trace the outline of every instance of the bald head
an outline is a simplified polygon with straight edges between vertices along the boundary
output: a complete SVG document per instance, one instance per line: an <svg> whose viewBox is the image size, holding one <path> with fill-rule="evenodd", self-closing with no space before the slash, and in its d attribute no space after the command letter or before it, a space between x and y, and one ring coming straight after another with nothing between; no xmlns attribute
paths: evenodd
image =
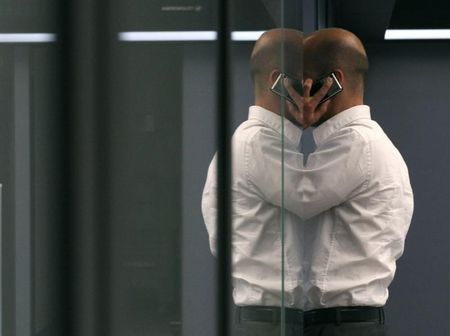
<svg viewBox="0 0 450 336"><path fill-rule="evenodd" d="M255 88L255 95L265 94L271 85L269 78L272 71L277 70L280 72L285 72L294 76L301 76L303 63L303 49L302 45L303 39L303 33L293 29L278 28L267 31L256 42L252 52L250 61L251 73Z"/></svg>
<svg viewBox="0 0 450 336"><path fill-rule="evenodd" d="M338 69L342 70L348 83L347 89L353 90L356 94L363 94L364 82L365 75L368 70L368 62L366 52L362 43L359 38L352 33L346 30L337 28L329 28L316 31L305 38L304 45L304 65L305 75L315 79Z"/></svg>

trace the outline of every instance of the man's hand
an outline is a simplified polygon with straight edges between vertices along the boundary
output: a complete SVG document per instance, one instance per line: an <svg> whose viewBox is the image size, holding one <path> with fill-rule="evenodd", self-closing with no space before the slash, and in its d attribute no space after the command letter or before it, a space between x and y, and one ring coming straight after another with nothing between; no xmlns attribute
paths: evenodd
<svg viewBox="0 0 450 336"><path fill-rule="evenodd" d="M292 83L288 80L284 80L284 84L289 94L294 101L295 105L288 101L288 105L289 113L294 117L303 128L306 128L318 122L327 110L330 101L327 101L319 105L320 100L324 97L331 87L333 82L331 78L328 78L318 92L314 96L310 97L310 92L313 82L311 79L306 79L303 84L303 97L292 87Z"/></svg>

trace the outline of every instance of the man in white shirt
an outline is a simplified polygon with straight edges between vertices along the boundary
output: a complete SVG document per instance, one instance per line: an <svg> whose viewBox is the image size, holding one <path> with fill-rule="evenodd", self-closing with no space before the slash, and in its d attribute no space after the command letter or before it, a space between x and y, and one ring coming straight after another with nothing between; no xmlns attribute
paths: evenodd
<svg viewBox="0 0 450 336"><path fill-rule="evenodd" d="M304 275L301 292L305 295L304 310L305 335L310 336L320 335L325 336L343 335L347 336L386 335L383 307L388 299L388 287L394 276L397 259L402 255L406 236L413 212L413 197L407 167L401 155L378 124L370 118L370 107L363 105L364 77L368 69L367 55L361 42L354 34L344 30L334 28L317 31L304 39L304 77L316 80L333 71L344 90L331 99L325 113L316 124L313 133L317 148L309 157L304 168L300 163L297 168L286 172L285 208L306 220L303 261ZM299 107L304 99L287 84L287 89ZM290 111L298 110L295 105L289 104ZM304 90L304 96L308 97L309 91Z"/></svg>
<svg viewBox="0 0 450 336"><path fill-rule="evenodd" d="M289 114L285 119L281 116L286 108L285 101L270 90L281 71L286 72L299 79L302 79L303 33L289 29L275 29L267 32L256 42L250 59L252 79L254 83L255 105L250 107L249 118L236 129L232 141L232 258L233 296L235 307L235 321L232 336L280 336L280 308L283 302L285 306L286 336L299 336L302 332L302 308L305 295L302 285L302 264L300 220L294 212L283 210L282 189L282 153L284 153L286 165L295 171L295 177L288 174L286 184L291 185L293 177L297 182L300 177L297 172L302 167L301 156L297 150L302 130L294 125L295 118ZM215 156L210 165L202 199L202 211L209 235L211 251L216 254L217 226L217 160ZM319 101L330 88L331 83L327 83L313 98L304 99L307 105L302 113L307 114L307 123L314 122L326 109L326 103L316 110ZM281 215L284 211L284 238L282 234ZM297 116L301 119L301 113L294 111ZM295 210L299 203L295 202Z"/></svg>

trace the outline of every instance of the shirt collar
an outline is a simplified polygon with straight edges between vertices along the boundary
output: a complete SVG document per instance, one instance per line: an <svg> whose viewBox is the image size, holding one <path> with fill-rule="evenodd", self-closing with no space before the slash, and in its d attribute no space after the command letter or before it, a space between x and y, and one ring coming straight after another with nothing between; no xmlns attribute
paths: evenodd
<svg viewBox="0 0 450 336"><path fill-rule="evenodd" d="M356 120L361 119L371 119L370 111L370 107L366 105L357 105L341 112L326 121L318 127L314 129L313 134L316 145L319 146L332 134L339 130L346 125Z"/></svg>
<svg viewBox="0 0 450 336"><path fill-rule="evenodd" d="M256 119L264 123L271 128L282 134L282 118L281 116L262 107L254 105L249 107L249 119ZM300 144L300 139L302 134L302 130L296 126L290 121L284 117L284 136L289 140L296 145Z"/></svg>

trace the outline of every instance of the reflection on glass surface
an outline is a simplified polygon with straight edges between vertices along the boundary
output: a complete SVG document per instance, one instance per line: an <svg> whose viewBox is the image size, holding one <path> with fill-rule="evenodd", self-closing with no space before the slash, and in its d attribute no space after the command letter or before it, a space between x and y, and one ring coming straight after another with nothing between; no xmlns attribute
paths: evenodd
<svg viewBox="0 0 450 336"><path fill-rule="evenodd" d="M254 83L249 82L249 72L256 67L258 62L254 57L251 61L253 43L246 45L245 50L233 44L232 50L233 100L232 110L233 116L232 129L238 127L233 137L232 156L233 165L232 204L232 235L233 277L234 293L231 308L233 314L231 319L233 335L240 335L248 332L274 334L285 334L284 316L279 315L284 313L279 309L284 303L286 291L286 301L290 308L299 304L300 299L290 279L287 291L284 286L284 262L283 258L284 231L282 195L282 164L283 120L280 116L280 99L271 92L270 87L262 88L262 77L256 81L256 104L262 104L263 100L261 96L268 95L274 103L271 107L263 106L267 108L276 108L277 114L255 107L250 108L250 118L248 122L249 105L255 105ZM217 253L217 240L222 239L217 234L217 208L214 197L216 191L217 163L216 156L210 166L203 196L203 214L209 234L212 253ZM252 132L252 126L256 135L260 134L256 124L257 115L264 120L263 124L273 117L269 124L278 131L271 133L274 147L264 143L264 139L260 138L248 144L248 148L262 148L260 156L253 152L248 158L242 153L246 143L246 132ZM278 72L285 67L289 68L289 72L300 73L289 61L280 61L280 50L289 50L280 42L278 47L273 46L273 54L266 53L266 61ZM278 316L278 323L268 326L250 319L250 314L259 314L256 306L265 306L265 313L271 316ZM289 280L301 264L294 261L299 259L299 254L290 244L290 264L296 270L289 269ZM290 223L288 229L289 241L297 240L299 235L295 226ZM297 42L296 66L301 69L301 37L297 37ZM263 194L259 194L251 188L247 189L246 174L252 179L250 184ZM250 6L242 9L242 18L254 8ZM270 28L274 27L273 19L269 15L265 17L271 22ZM246 161L253 170L245 173ZM264 198L269 194L275 196L270 201ZM289 212L286 216L292 223L292 217ZM264 160L266 155L271 156L269 160ZM271 201L275 202L278 206L270 205ZM264 184L264 173L268 179ZM273 308L273 314L266 310ZM253 19L262 17L255 15ZM265 164L273 161L273 165ZM296 333L300 332L297 325ZM268 132L273 130L269 127Z"/></svg>
<svg viewBox="0 0 450 336"><path fill-rule="evenodd" d="M59 151L62 135L58 125L61 120L61 107L57 82L60 74L58 63L59 50L55 43L58 30L56 15L58 7L54 0L37 1L1 1L0 8L0 184L3 184L2 232L0 245L2 249L0 302L1 306L0 333L6 335L44 334L49 335L61 332L61 316L58 312L61 286L58 282L60 277L59 228L61 221L61 202L57 195L61 186L62 163Z"/></svg>
<svg viewBox="0 0 450 336"><path fill-rule="evenodd" d="M56 34L46 33L8 33L4 34L0 34L0 43L42 43L55 42L57 38Z"/></svg>
<svg viewBox="0 0 450 336"><path fill-rule="evenodd" d="M62 203L58 196L62 183L62 164L60 150L62 135L59 125L62 119L59 91L55 88L60 72L58 65L58 48L55 44L55 34L40 33L42 26L39 22L40 17L37 12L32 11L26 19L17 13L16 22L12 23L9 19L2 23L2 30L0 36L0 48L1 122L2 126L0 180L4 184L2 242L3 253L2 274L3 293L1 298L2 310L2 332L8 334L57 333L61 331L61 316L54 312L59 310L61 266L59 238ZM29 33L10 33L14 31L24 32L25 28L30 28Z"/></svg>
<svg viewBox="0 0 450 336"><path fill-rule="evenodd" d="M109 199L111 206L111 235L112 239L111 264L112 295L111 299L111 335L139 335L149 329L161 335L172 335L171 328L178 329L180 321L180 266L181 194L182 123L182 77L183 45L138 45L122 44L117 46L116 81L113 109L110 115L110 167L112 184Z"/></svg>
<svg viewBox="0 0 450 336"><path fill-rule="evenodd" d="M2 311L3 331L7 334L58 335L65 326L87 335L103 328L115 335L153 334L166 335L212 335L215 331L215 261L209 255L199 205L207 165L216 148L216 114L217 58L214 34L209 34L204 42L179 42L182 34L177 31L176 42L156 41L154 37L122 35L131 32L176 31L180 30L216 32L216 2L200 1L194 5L183 3L173 5L162 1L108 2L111 8L110 26L114 41L100 39L95 28L89 20L78 26L86 17L104 18L91 6L75 6L69 25L74 36L63 35L58 25L62 9L52 1L22 2L5 1L0 4L0 57L2 128L0 180L5 185L4 237L5 262L2 266L4 304L13 308ZM248 61L253 43L264 30L277 26L283 21L279 16L280 1L233 2L232 41L242 44L234 44L230 55L233 77L233 126L244 120L253 95ZM111 51L110 87L98 88L101 61L95 58L104 55L103 47ZM62 61L61 45L76 54ZM73 309L73 316L65 317L64 301ZM112 326L97 326L99 315ZM103 105L96 102L97 93L109 101ZM61 75L61 62L74 68L64 68L65 77ZM294 18L295 11L286 9L286 17ZM94 110L99 106L111 106L110 111ZM69 78L73 83L62 83L61 78ZM107 220L107 231L99 230ZM95 291L112 294L107 298ZM71 106L64 106L68 95ZM67 87L75 93L64 92Z"/></svg>
<svg viewBox="0 0 450 336"><path fill-rule="evenodd" d="M0 1L0 184L2 188L0 247L1 288L0 334L52 336L67 334L93 336L103 333L109 335L213 336L217 334L217 260L211 253L200 207L207 169L217 149L217 88L223 79L217 77L217 1L112 0L95 7L89 0L73 1L63 9L57 0ZM312 32L316 27L315 5L328 12L322 26L334 22L349 29L360 29L374 70L367 78L366 97L374 116L404 156L417 194L416 222L428 225L412 225L405 256L398 268L387 308L389 324L399 336L414 329L417 335L426 334L431 323L442 336L449 333L445 318L449 301L445 290L449 276L445 269L447 250L446 236L447 196L448 157L442 144L448 143L448 103L449 45L444 41L402 43L382 40L395 1L386 1L385 7L357 0L335 1L232 0L231 6L229 70L231 130L246 122L250 106L255 104L250 59L254 44L264 31L277 27L290 27ZM270 175L271 191L257 189L278 201L279 208L273 211L270 228L233 222L233 226L246 232L235 235L232 244L242 252L238 271L234 270L235 301L239 304L317 308L295 285L299 278L306 279L300 260L306 248L312 261L323 256L311 247L327 226L317 227L317 217L296 226L286 186L294 182L286 171L290 156L298 153L289 141L295 132L290 121L255 109L261 122L270 118L278 133L264 151L265 158L277 148L270 170L254 157L255 174ZM277 334L289 335L286 321L292 318L288 309L280 311L281 323L273 328ZM250 197L243 196L233 203L234 215L243 211ZM260 285L248 296L251 280L235 272L252 274ZM261 204L253 204L249 218L261 219ZM370 263L364 261L354 278L362 279ZM270 259L276 272L256 271ZM261 233L260 245L246 250L245 239L255 241ZM301 147L311 140L311 133L303 132ZM234 168L241 169L242 160L235 159ZM236 307L230 296L230 311ZM60 27L61 16L68 20ZM412 1L401 1L406 7Z"/></svg>

